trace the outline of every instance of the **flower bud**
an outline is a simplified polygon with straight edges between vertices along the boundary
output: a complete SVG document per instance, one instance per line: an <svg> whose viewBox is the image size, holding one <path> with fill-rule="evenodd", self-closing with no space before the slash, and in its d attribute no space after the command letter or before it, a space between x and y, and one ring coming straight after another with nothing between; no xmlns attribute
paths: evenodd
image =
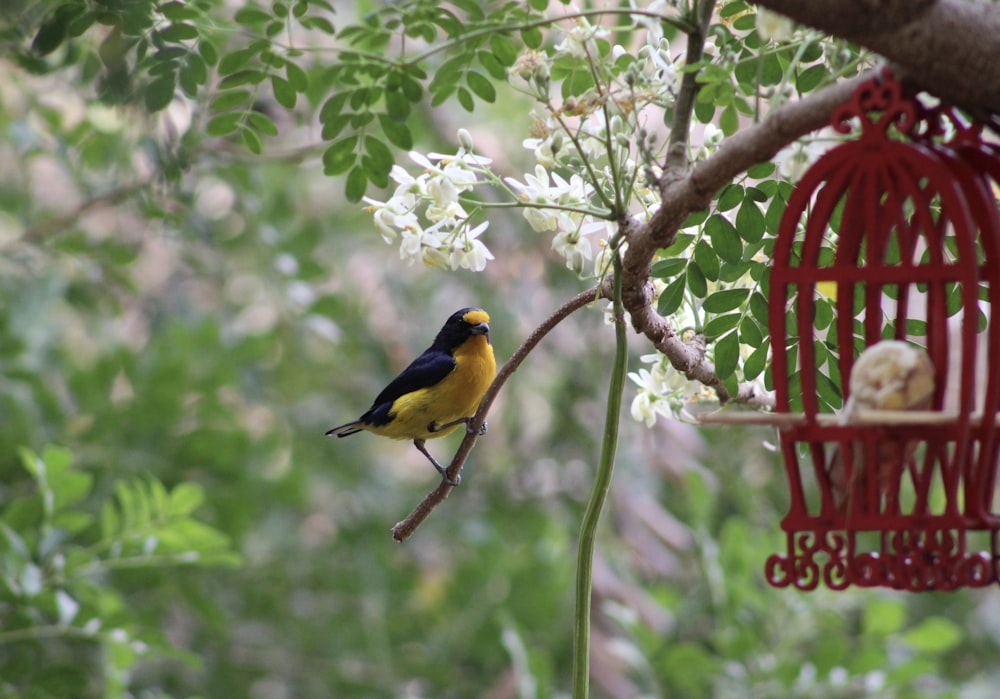
<svg viewBox="0 0 1000 699"><path fill-rule="evenodd" d="M460 145L467 151L471 152L474 146L471 134L464 128L459 128L457 134Z"/></svg>

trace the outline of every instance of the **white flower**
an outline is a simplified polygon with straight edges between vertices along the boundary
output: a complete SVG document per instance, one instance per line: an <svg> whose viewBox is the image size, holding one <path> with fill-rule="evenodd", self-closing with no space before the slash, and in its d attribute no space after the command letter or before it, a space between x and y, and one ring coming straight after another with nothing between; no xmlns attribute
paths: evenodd
<svg viewBox="0 0 1000 699"><path fill-rule="evenodd" d="M555 46L555 52L563 53L577 59L587 60L591 58L597 61L599 54L595 39L607 36L610 32L605 28L592 26L585 18L577 17L575 26L565 33L564 40Z"/></svg>
<svg viewBox="0 0 1000 699"><path fill-rule="evenodd" d="M558 165L555 154L552 149L552 135L545 139L537 138L526 139L522 142L522 146L528 150L532 150L536 161L541 165L547 168L553 168Z"/></svg>
<svg viewBox="0 0 1000 699"><path fill-rule="evenodd" d="M489 222L485 221L474 229L468 229L456 237L452 244L452 248L449 259L449 263L452 269L464 268L479 272L485 269L488 260L495 258L482 241L477 238L487 229Z"/></svg>
<svg viewBox="0 0 1000 699"><path fill-rule="evenodd" d="M559 254L565 258L567 268L579 274L583 272L584 266L587 262L593 259L593 254L590 242L587 238L581 235L579 231L560 231L553 240L552 247Z"/></svg>
<svg viewBox="0 0 1000 699"><path fill-rule="evenodd" d="M654 402L649 393L644 391L638 391L630 406L630 414L634 421L641 422L645 422L647 428L653 427L656 422L656 411L654 407Z"/></svg>
<svg viewBox="0 0 1000 699"><path fill-rule="evenodd" d="M658 40L663 37L663 32L662 23L657 19L646 14L635 16L635 21L639 24L645 27L647 34L647 42L651 43ZM647 13L666 14L671 10L666 0L655 0L642 8ZM629 0L629 6L633 9L638 9L635 0Z"/></svg>
<svg viewBox="0 0 1000 699"><path fill-rule="evenodd" d="M765 41L772 40L776 42L784 42L790 39L794 30L794 23L786 17L775 12L762 8L758 8L756 15L756 30L761 39Z"/></svg>
<svg viewBox="0 0 1000 699"><path fill-rule="evenodd" d="M723 131L713 123L709 123L704 126L703 133L702 145L697 149L696 159L704 159L713 153L721 142L724 136Z"/></svg>
<svg viewBox="0 0 1000 699"><path fill-rule="evenodd" d="M591 243L587 236L592 233L607 230L607 221L587 221L579 223L580 215L560 212L556 218L559 232L552 241L552 248L566 260L566 266L577 273L582 274L586 264L593 260L593 252Z"/></svg>
<svg viewBox="0 0 1000 699"><path fill-rule="evenodd" d="M373 220L376 228L387 244L394 241L398 233L404 230L419 228L419 222L414 211L416 203L412 195L404 193L402 196L396 195L384 203L364 196L363 200L370 205L365 210L373 215Z"/></svg>
<svg viewBox="0 0 1000 699"><path fill-rule="evenodd" d="M428 219L435 223L446 218L464 218L464 211L459 203L459 189L451 179L443 176L430 178L427 188L427 194L430 200L427 212Z"/></svg>
<svg viewBox="0 0 1000 699"><path fill-rule="evenodd" d="M798 141L782 149L775 157L779 165L779 171L789 182L797 182L806 172L816 157L815 151L802 141Z"/></svg>
<svg viewBox="0 0 1000 699"><path fill-rule="evenodd" d="M402 240L400 246L400 257L410 265L419 260L427 263L426 257L428 249L433 250L441 247L442 241L438 238L436 227L426 230L416 227L402 232Z"/></svg>
<svg viewBox="0 0 1000 699"><path fill-rule="evenodd" d="M654 427L658 415L669 416L671 413L669 403L664 399L662 385L650 371L644 368L636 372L629 372L629 378L639 387L630 407L630 414L634 420L644 422L647 427Z"/></svg>

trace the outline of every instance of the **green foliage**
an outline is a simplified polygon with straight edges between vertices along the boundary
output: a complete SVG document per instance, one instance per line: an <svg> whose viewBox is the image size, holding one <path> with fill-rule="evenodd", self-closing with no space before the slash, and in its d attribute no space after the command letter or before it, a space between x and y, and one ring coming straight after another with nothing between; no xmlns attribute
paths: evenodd
<svg viewBox="0 0 1000 699"><path fill-rule="evenodd" d="M249 3L55 0L16 3L0 36L8 63L0 112L2 155L12 166L0 184L0 588L0 698L439 696L557 696L570 686L574 541L597 447L592 430L604 399L593 380L610 366L607 331L595 314L572 318L540 346L507 387L453 497L402 548L389 540L387 529L435 485L434 476L411 446L369 439L323 440L324 429L358 414L457 304L490 305L498 359L508 357L538 317L580 290L576 277L534 262L552 248L498 208L491 212L507 255L481 279L402 267L355 206L346 207L323 174L343 178L349 202L386 184L400 150L441 148L441 110L474 115L504 173L531 170L515 155L529 108L507 83L509 71L536 50L548 55L576 22L543 16L547 3L405 2L363 6L357 18L322 0ZM609 696L954 697L995 685L996 640L984 620L989 598L965 593L918 598L874 592L798 594L765 586L762 562L782 544L779 523L786 503L780 461L761 445L769 435L732 430L703 437L677 423L654 435L625 420L609 515L598 530L595 595L595 692ZM653 266L660 310L683 338L702 332L721 380L769 380L768 259L792 185L783 167L762 162L720 191L710 210L694 213ZM758 37L750 4L726 1L717 6L704 62L680 70L698 72L694 117L724 137L783 102L855 73L865 58L855 49L801 28L783 43ZM610 32L580 46L595 62L559 56L550 71L522 72L518 89L574 124L605 123L598 87L620 100L626 158L594 153L588 164L612 175L601 211L626 203L630 214L655 208L655 194L635 204L662 149L639 125L671 123L674 92L648 93L633 47L639 19L622 14L590 21ZM813 348L822 373L818 397L829 410L841 401L833 302L818 294L814 325L830 334ZM669 73L690 20L667 5L662 23ZM692 159L707 157L718 143L689 144ZM627 112L637 104L663 112L644 121ZM455 445L446 437L431 447L443 459ZM959 310L958 290L948 289L947 310Z"/></svg>
<svg viewBox="0 0 1000 699"><path fill-rule="evenodd" d="M151 477L114 482L114 496L96 497L94 476L90 472L73 469L70 451L50 445L39 455L27 449L20 450L21 465L30 474L33 487L8 500L0 515L0 612L5 620L0 635L0 696L85 696L80 686L100 688L94 696L123 696L130 672L145 657L174 653L162 635L146 627L130 607L122 590L110 582L118 571L176 567L236 565L240 560L226 535L192 516L205 497L200 486L182 482L171 490ZM85 661L103 656L103 663Z"/></svg>

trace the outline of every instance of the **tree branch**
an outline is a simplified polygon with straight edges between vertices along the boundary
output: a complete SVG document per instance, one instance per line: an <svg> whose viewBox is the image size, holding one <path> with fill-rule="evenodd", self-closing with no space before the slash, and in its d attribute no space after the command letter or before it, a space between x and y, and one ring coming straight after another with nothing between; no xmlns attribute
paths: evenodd
<svg viewBox="0 0 1000 699"><path fill-rule="evenodd" d="M88 198L63 215L41 221L27 229L22 236L22 242L34 244L40 243L49 236L60 231L76 222L81 216L94 209L101 207L114 205L153 184L156 177L136 181L113 190Z"/></svg>
<svg viewBox="0 0 1000 699"><path fill-rule="evenodd" d="M538 343L557 325L575 311L600 298L607 296L606 287L597 286L580 293L565 303L535 329L502 367L486 392L473 419L469 424L466 435L447 469L448 480L457 481L464 464L478 437L480 429L485 423L485 418L493 402L504 384ZM430 492L405 519L397 523L391 530L393 539L399 542L406 540L438 505L446 499L454 486L442 480L436 489Z"/></svg>
<svg viewBox="0 0 1000 699"><path fill-rule="evenodd" d="M893 63L893 69L901 79L977 115L1000 113L1000 45L1000 5L985 0L789 0L755 0L756 4L778 12L796 21L859 44L883 56Z"/></svg>
<svg viewBox="0 0 1000 699"><path fill-rule="evenodd" d="M698 72L690 69L684 73L674 108L674 112L670 130L670 139L664 168L687 167L689 154L690 121L699 87L697 82ZM689 67L699 63L702 59L707 32L710 24L715 2L708 0L699 0L696 11L696 30L688 32L685 61L685 65Z"/></svg>

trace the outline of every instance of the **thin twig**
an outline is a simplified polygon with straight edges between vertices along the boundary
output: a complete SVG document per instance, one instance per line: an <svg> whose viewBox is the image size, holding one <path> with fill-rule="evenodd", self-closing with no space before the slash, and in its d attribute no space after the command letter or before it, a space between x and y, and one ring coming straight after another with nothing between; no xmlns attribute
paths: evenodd
<svg viewBox="0 0 1000 699"><path fill-rule="evenodd" d="M155 179L151 178L137 181L113 190L94 196L83 201L72 210L64 215L42 221L27 229L22 237L22 241L35 244L41 242L49 236L58 232L74 223L83 215L93 209L108 205L112 205L151 185Z"/></svg>
<svg viewBox="0 0 1000 699"><path fill-rule="evenodd" d="M565 303L533 331L506 363L502 366L493 382L485 394L474 417L470 422L465 436L447 470L448 480L457 481L465 462L477 439L491 405L505 382L517 369L522 362L547 333L573 312L606 295L603 287L597 286L580 293ZM405 519L397 523L391 530L393 539L399 542L406 540L438 505L448 497L453 486L442 480L438 487L427 495Z"/></svg>
<svg viewBox="0 0 1000 699"><path fill-rule="evenodd" d="M689 149L690 121L696 97L700 89L697 81L698 71L694 66L701 62L707 35L715 3L708 0L700 0L697 7L695 20L696 28L687 33L687 44L685 60L685 70L675 104L665 164L665 169L684 168L688 165Z"/></svg>

